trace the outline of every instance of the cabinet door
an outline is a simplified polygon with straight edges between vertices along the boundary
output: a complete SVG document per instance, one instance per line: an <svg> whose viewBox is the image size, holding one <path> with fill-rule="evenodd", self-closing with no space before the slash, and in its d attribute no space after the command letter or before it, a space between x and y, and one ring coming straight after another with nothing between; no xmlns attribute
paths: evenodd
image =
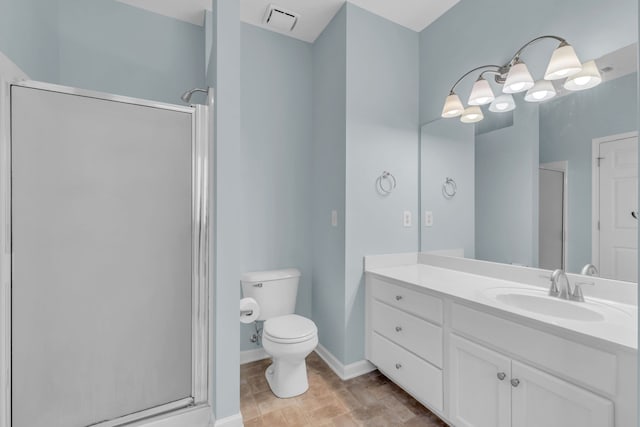
<svg viewBox="0 0 640 427"><path fill-rule="evenodd" d="M512 375L514 383L512 387L512 427L565 427L569 426L592 427L613 427L613 406L612 402L558 378L518 362L512 361Z"/></svg>
<svg viewBox="0 0 640 427"><path fill-rule="evenodd" d="M488 349L452 334L450 340L450 415L453 424L458 427L509 427L511 423L511 412L510 359Z"/></svg>

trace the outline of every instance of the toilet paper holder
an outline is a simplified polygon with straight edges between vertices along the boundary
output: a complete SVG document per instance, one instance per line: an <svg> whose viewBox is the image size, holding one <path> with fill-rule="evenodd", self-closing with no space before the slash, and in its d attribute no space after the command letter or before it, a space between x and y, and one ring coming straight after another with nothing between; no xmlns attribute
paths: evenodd
<svg viewBox="0 0 640 427"><path fill-rule="evenodd" d="M253 315L254 311L252 310L240 310L240 316L249 316Z"/></svg>

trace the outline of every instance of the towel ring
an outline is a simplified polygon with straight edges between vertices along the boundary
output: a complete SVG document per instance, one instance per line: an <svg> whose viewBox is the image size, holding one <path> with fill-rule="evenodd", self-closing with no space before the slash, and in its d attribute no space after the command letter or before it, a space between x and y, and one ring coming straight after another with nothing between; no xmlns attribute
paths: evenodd
<svg viewBox="0 0 640 427"><path fill-rule="evenodd" d="M387 171L383 171L382 175L377 178L376 182L377 188L381 194L386 195L390 194L396 187L397 183L396 179L393 174Z"/></svg>
<svg viewBox="0 0 640 427"><path fill-rule="evenodd" d="M457 191L457 186L456 181L449 177L447 177L442 187L442 192L445 198L450 199L454 197L456 195Z"/></svg>

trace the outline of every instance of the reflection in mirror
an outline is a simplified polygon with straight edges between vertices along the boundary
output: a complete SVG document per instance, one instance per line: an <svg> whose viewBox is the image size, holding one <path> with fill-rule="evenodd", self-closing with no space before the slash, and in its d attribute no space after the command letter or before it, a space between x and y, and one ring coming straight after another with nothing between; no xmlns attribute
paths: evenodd
<svg viewBox="0 0 640 427"><path fill-rule="evenodd" d="M554 99L539 103L524 102L523 94L514 95L517 108L505 113L495 113L483 106L484 120L473 125L461 123L456 119L439 119L423 126L421 137L421 204L423 215L432 215L433 225L421 227L421 250L426 251L448 249L462 249L465 257L483 260L549 269L561 268L578 274L588 264L593 264L602 277L637 282L638 143L637 138L637 43L617 50L594 60L604 79L600 85L587 91L572 92L556 86L558 94ZM443 198L442 185L449 176L458 184L455 197Z"/></svg>

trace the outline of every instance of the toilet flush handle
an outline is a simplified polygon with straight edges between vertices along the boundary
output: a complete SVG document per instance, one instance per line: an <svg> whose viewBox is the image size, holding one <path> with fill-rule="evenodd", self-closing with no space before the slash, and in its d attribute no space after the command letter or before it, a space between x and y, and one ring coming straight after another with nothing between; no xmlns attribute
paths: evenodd
<svg viewBox="0 0 640 427"><path fill-rule="evenodd" d="M257 283L253 285L253 287L257 287L261 288L263 287L263 283Z"/></svg>

